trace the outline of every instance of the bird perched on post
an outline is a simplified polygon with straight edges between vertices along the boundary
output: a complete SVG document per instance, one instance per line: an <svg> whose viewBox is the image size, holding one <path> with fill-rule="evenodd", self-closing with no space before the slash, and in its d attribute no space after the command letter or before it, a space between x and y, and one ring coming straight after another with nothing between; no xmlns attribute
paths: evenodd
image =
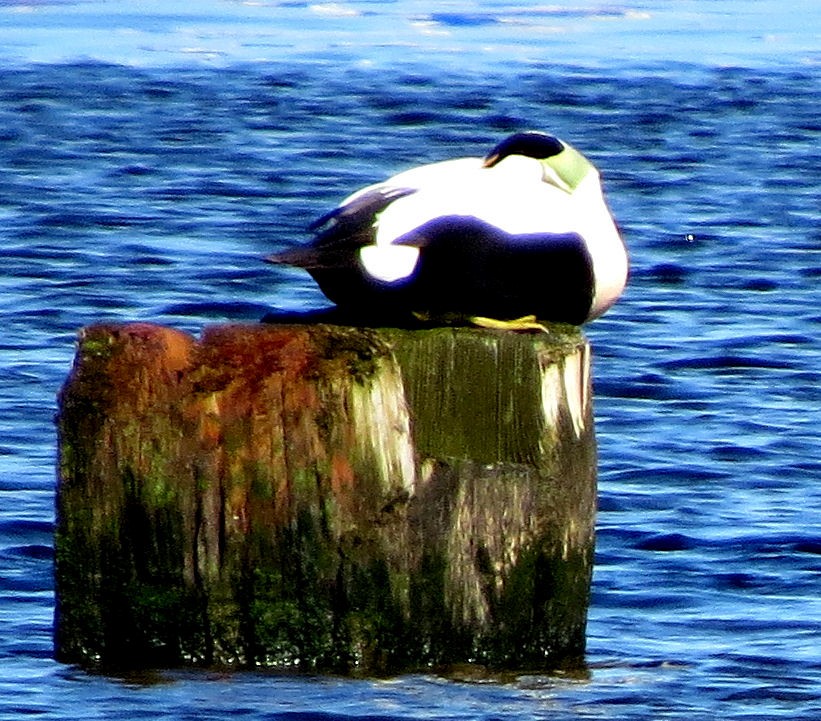
<svg viewBox="0 0 821 721"><path fill-rule="evenodd" d="M485 157L460 158L416 167L354 193L310 226L316 235L309 244L270 255L266 261L306 268L329 299L355 316L402 319L416 313L431 317L459 316L485 325L484 319L515 322L524 317L579 324L600 316L617 300L625 286L628 268L627 251L605 201L598 171L584 156L568 144L548 134L530 131L513 134L494 147Z"/></svg>

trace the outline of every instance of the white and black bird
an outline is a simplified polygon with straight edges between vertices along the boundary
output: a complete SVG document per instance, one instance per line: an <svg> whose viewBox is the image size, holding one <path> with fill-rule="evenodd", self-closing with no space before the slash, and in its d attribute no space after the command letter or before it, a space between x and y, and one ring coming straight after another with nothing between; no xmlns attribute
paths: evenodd
<svg viewBox="0 0 821 721"><path fill-rule="evenodd" d="M311 243L267 257L266 261L302 267L312 275L325 295L341 308L364 317L400 318L415 314L493 318L504 321L532 315L541 320L581 324L603 314L621 295L627 279L628 261L626 249L603 195L598 171L579 151L553 136L533 131L514 134L501 142L483 158L462 158L416 167L354 193L310 227L316 234Z"/></svg>

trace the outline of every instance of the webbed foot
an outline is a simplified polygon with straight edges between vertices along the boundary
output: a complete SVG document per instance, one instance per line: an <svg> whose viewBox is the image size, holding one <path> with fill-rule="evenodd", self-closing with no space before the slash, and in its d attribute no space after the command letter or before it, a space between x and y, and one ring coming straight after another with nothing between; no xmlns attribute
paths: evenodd
<svg viewBox="0 0 821 721"><path fill-rule="evenodd" d="M535 315L528 315L516 319L508 320L501 320L479 316L474 316L470 318L470 322L475 325L484 328L517 331L540 331L550 333L546 326L538 322Z"/></svg>

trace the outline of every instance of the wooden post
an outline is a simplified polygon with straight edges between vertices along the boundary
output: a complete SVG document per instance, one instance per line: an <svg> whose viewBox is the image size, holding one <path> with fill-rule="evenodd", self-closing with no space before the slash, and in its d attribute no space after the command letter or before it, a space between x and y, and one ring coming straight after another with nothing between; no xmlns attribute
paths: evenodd
<svg viewBox="0 0 821 721"><path fill-rule="evenodd" d="M578 330L560 325L535 335L462 328L421 330L367 329L325 325L230 325L207 329L199 342L185 333L147 324L93 326L82 331L75 364L59 398L59 479L56 545L56 655L62 661L113 668L188 664L376 674L476 663L499 669L544 669L579 660L583 653L592 561L595 506L595 458L588 345Z"/></svg>

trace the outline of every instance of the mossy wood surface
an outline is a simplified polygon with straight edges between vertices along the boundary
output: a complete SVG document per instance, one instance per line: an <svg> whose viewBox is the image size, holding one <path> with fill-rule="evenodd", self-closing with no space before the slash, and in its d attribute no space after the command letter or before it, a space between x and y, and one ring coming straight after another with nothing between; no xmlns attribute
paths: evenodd
<svg viewBox="0 0 821 721"><path fill-rule="evenodd" d="M171 329L145 324L93 326L81 333L75 365L59 397L59 479L56 548L57 605L56 652L60 660L110 668L197 665L379 674L476 662L497 669L544 669L580 659L583 649L592 561L595 505L595 447L591 409L588 346L578 331L561 327L530 335L474 329L380 330L323 325L230 325L207 329L201 340Z"/></svg>

